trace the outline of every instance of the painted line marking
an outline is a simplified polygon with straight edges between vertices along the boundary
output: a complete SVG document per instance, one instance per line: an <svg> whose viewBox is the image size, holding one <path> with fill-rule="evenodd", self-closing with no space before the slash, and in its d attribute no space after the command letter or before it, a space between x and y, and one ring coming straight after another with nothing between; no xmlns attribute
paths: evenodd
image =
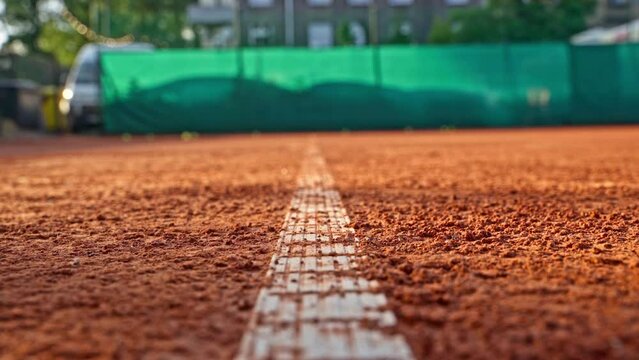
<svg viewBox="0 0 639 360"><path fill-rule="evenodd" d="M339 194L334 188L334 182L318 149L313 146L306 155L298 181L298 187L292 200L281 231L276 251L272 258L265 286L261 289L248 327L243 337L237 360L278 359L413 359L412 353L404 338L396 332L396 316L388 309L386 296L378 290L378 282L365 279L358 274L357 264L360 257L355 236Z"/></svg>

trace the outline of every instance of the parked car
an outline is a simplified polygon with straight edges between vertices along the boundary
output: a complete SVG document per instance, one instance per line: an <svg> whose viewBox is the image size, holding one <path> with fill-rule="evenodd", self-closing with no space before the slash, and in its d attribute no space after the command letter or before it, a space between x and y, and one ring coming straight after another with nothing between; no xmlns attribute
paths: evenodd
<svg viewBox="0 0 639 360"><path fill-rule="evenodd" d="M128 51L145 52L154 50L153 45L145 43L133 43L128 45L118 46L111 46L91 44L85 45L79 52L67 78L59 104L59 108L62 114L66 116L68 127L74 132L100 127L102 123L101 110L101 96L100 77L101 73L100 62L101 53L116 51Z"/></svg>

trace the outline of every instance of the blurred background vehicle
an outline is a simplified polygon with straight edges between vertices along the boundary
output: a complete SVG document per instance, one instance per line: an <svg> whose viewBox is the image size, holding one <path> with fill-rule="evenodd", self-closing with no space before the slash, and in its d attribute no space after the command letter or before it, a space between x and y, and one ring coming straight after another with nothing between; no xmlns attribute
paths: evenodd
<svg viewBox="0 0 639 360"><path fill-rule="evenodd" d="M69 129L75 133L83 130L99 128L101 124L101 102L100 75L101 71L100 62L101 54L107 52L142 52L153 51L154 46L146 43L133 43L129 44L113 46L105 45L88 44L82 47L70 71L63 89L59 105L60 112L66 117Z"/></svg>

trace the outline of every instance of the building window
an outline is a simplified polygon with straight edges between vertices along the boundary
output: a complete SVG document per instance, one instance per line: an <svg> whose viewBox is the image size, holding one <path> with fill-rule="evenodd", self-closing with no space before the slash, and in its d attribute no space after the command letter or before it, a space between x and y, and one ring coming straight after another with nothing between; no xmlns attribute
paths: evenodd
<svg viewBox="0 0 639 360"><path fill-rule="evenodd" d="M249 28L247 33L248 41L249 45L256 46L266 46L272 44L272 40L274 31L272 27L259 25L257 26L253 26Z"/></svg>
<svg viewBox="0 0 639 360"><path fill-rule="evenodd" d="M357 22L353 22L349 24L350 32L353 40L353 44L357 46L362 46L366 45L367 41L367 36L365 27L361 24Z"/></svg>
<svg viewBox="0 0 639 360"><path fill-rule="evenodd" d="M369 0L347 0L347 4L351 6L364 6L369 5L371 1Z"/></svg>
<svg viewBox="0 0 639 360"><path fill-rule="evenodd" d="M388 3L392 6L405 6L413 4L414 1L412 0L388 0Z"/></svg>
<svg viewBox="0 0 639 360"><path fill-rule="evenodd" d="M470 2L470 0L446 0L445 3L449 6L461 6L468 5Z"/></svg>
<svg viewBox="0 0 639 360"><path fill-rule="evenodd" d="M614 7L624 7L630 4L628 0L608 0L608 2L609 6Z"/></svg>
<svg viewBox="0 0 639 360"><path fill-rule="evenodd" d="M307 0L309 5L314 6L327 6L331 4L332 2L332 0Z"/></svg>
<svg viewBox="0 0 639 360"><path fill-rule="evenodd" d="M248 5L252 7L258 8L269 7L273 5L274 0L248 0Z"/></svg>
<svg viewBox="0 0 639 360"><path fill-rule="evenodd" d="M309 24L308 29L308 46L312 48L332 47L334 43L334 39L333 28L331 24L327 22L317 22Z"/></svg>

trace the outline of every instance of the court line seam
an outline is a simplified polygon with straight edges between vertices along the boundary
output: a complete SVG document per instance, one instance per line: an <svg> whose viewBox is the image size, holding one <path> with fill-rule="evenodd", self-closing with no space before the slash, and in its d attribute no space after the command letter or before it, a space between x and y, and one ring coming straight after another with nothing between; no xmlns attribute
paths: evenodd
<svg viewBox="0 0 639 360"><path fill-rule="evenodd" d="M396 329L397 319L389 308L387 298L379 289L378 283L361 277L357 262L363 255L358 247L358 242L339 193L334 186L334 181L317 146L309 147L302 164L297 186L285 217L275 251L271 259L264 286L260 290L247 328L244 334L236 360L271 359L413 359L411 349ZM295 247L302 249L308 246L315 246L316 255L291 255L291 249ZM328 246L342 254L322 254L322 246Z"/></svg>

